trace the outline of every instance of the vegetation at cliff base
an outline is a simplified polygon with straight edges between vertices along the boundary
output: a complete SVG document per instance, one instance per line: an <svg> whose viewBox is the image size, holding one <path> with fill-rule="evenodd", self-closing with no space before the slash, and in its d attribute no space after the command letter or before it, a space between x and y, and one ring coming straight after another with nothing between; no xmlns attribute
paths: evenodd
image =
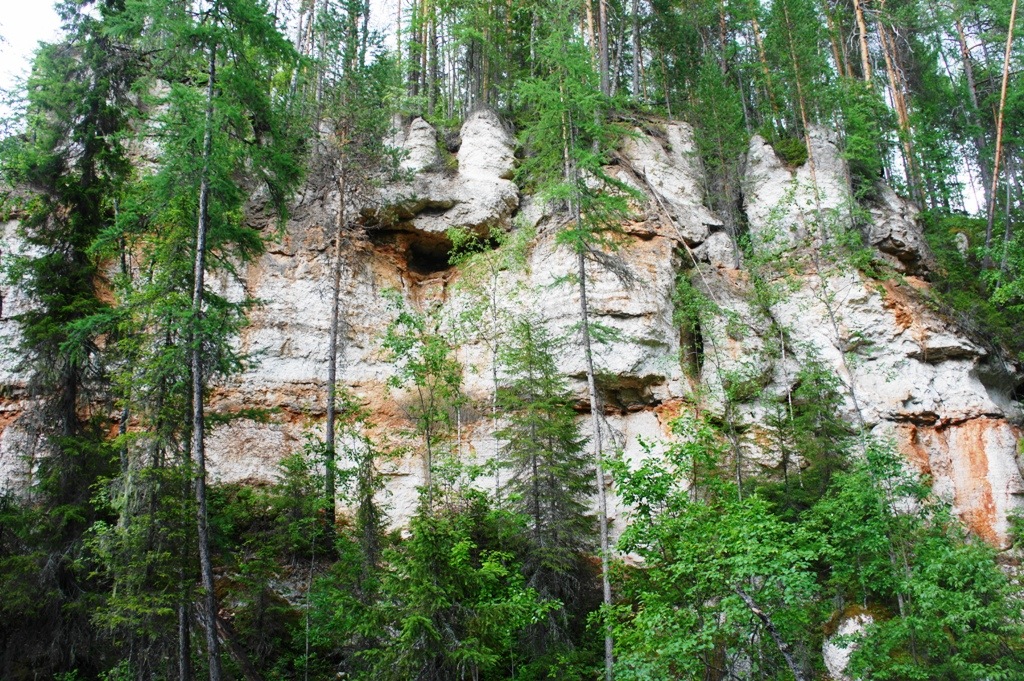
<svg viewBox="0 0 1024 681"><path fill-rule="evenodd" d="M922 301L1002 361L1024 362L1024 194L1024 50L1016 0L407 0L384 14L369 0L60 0L64 36L39 48L0 153L4 370L0 394L3 471L25 469L26 479L0 478L0 678L15 680L417 679L826 679L826 648L848 653L847 675L861 679L1024 679L1024 614L1016 534L999 550L968 531L944 499L863 416L856 387L856 339L840 339L834 297L822 286L815 300L830 315L842 372L793 339L773 310L804 274L839 269L857 278L924 279ZM690 127L704 206L750 293L751 320L735 319L708 295L703 269L683 234L672 243L679 261L672 334L692 388L682 400L657 404L666 437L639 443L644 456L628 458L612 424L615 378L602 374L600 349L616 333L596 321L592 298L645 196L622 152L626 141L643 135L673 154L666 129L681 121ZM459 147L458 125L485 108L516 134L516 188L541 215L531 227L431 234L429 257L448 273L434 282L457 312L405 291L381 291L382 333L373 348L346 348L347 329L362 320L344 288L371 238L388 238L404 207L387 204L382 187L405 187L393 203L416 202L393 129L419 116L441 130L442 156ZM219 483L207 471L221 429L282 416L224 399L224 388L262 359L238 339L255 314L269 309L244 285L246 268L284 250L289 211L314 196L315 247L329 282L323 344L302 359L323 367L314 408L281 407L309 433L254 484ZM756 141L771 145L779 172L805 175L813 256L792 263L749 232L746 163ZM927 261L896 274L892 239L870 246L872 215L903 199L929 244ZM715 334L737 340L757 326L771 371L791 372L779 394L764 390L765 377L713 365ZM544 238L571 257L571 270L541 291L522 284L527 253ZM354 389L346 361L372 353L388 363L385 408ZM574 324L555 329L546 317L552 294L571 303ZM822 210L819 175L842 184L843 206ZM394 509L388 489L411 479L420 483L408 508ZM491 372L467 386L470 358L480 354ZM844 177L823 165L823 147L834 146ZM661 204L642 208L679 231ZM751 462L751 440L776 463ZM842 212L849 228L833 229L831 212Z"/></svg>

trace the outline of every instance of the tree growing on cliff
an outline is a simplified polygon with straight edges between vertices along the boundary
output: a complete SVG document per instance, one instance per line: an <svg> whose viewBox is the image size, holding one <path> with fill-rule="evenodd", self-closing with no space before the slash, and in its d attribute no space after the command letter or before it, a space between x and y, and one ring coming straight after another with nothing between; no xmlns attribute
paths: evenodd
<svg viewBox="0 0 1024 681"><path fill-rule="evenodd" d="M586 442L579 433L572 397L554 362L554 340L542 324L532 319L523 319L512 325L507 343L499 353L504 378L497 399L506 425L497 434L502 443L500 458L502 467L509 471L503 491L510 507L528 519L528 547L525 553L524 568L528 586L536 590L542 598L561 601L563 608L549 612L545 621L530 628L530 646L535 655L540 655L572 640L569 628L584 619L589 602L587 554L593 549L594 519L589 512L589 499L594 490L592 465L586 453Z"/></svg>
<svg viewBox="0 0 1024 681"><path fill-rule="evenodd" d="M314 168L322 175L333 176L338 198L334 224L334 244L331 268L331 312L329 329L325 437L326 463L326 516L329 526L335 523L335 472L339 336L342 323L341 294L343 270L354 238L353 228L369 201L371 190L394 176L398 168L398 154L385 143L391 126L389 111L391 91L396 87L398 74L391 59L380 57L367 64L367 50L378 41L367 26L368 3L361 0L346 0L340 3L324 3L317 22L317 29L324 47L314 72L320 94L312 120L313 135L318 142L312 159Z"/></svg>
<svg viewBox="0 0 1024 681"><path fill-rule="evenodd" d="M557 234L558 241L573 252L576 261L575 282L579 299L579 331L587 380L591 422L591 442L596 471L600 544L604 601L606 608L612 604L609 570L610 556L601 415L603 408L597 391L592 345L592 325L588 300L587 263L608 242L604 238L624 213L627 190L603 171L605 155L622 132L604 117L612 104L602 91L602 85L586 47L575 33L575 24L570 3L556 1L551 3L544 18L550 32L537 47L537 76L521 83L520 98L535 111L534 119L522 130L521 137L529 152L520 169L522 178L539 186L544 197L566 211L567 219ZM612 678L613 642L608 627L605 638L606 678Z"/></svg>
<svg viewBox="0 0 1024 681"><path fill-rule="evenodd" d="M391 292L390 296L399 313L385 333L382 345L396 364L397 373L387 381L391 388L408 390L411 400L407 410L415 425L415 433L422 441L422 465L423 491L427 510L434 507L434 468L439 458L452 452L447 448L452 426L463 403L461 391L462 367L455 356L454 348L441 329L441 321L436 313L422 313L408 308L398 293Z"/></svg>
<svg viewBox="0 0 1024 681"><path fill-rule="evenodd" d="M671 425L678 439L637 466L618 461L615 477L625 501L634 508L631 521L619 542L620 549L640 555L644 564L623 583L630 600L641 607L618 609L619 656L616 667L620 678L637 679L668 677L701 678L715 670L735 675L748 664L752 675L779 678L788 672L797 680L811 679L815 602L818 589L813 568L816 555L812 538L797 525L784 522L758 494L739 495L723 461L729 449L726 436L708 420L684 414Z"/></svg>
<svg viewBox="0 0 1024 681"><path fill-rule="evenodd" d="M154 165L142 172L115 230L105 236L107 243L129 241L140 259L138 276L126 292L128 300L156 305L163 311L136 331L157 341L146 351L167 358L166 351L186 359L187 375L178 374L171 385L178 407L188 412L186 433L190 442L179 460L193 467L198 544L203 592L203 616L211 681L221 677L215 589L208 526L205 456L206 415L204 407L210 378L237 370L242 359L228 343L243 321L247 302L235 302L211 289L205 280L208 271L236 275L238 266L261 253L265 237L244 222L243 206L254 193L262 190L267 213L283 215L285 203L300 177L296 144L284 115L284 100L272 88L276 76L294 64L295 52L278 32L264 5L256 0L216 0L198 5L167 0L149 0L130 5L110 30L120 35L135 36L141 48L161 58L149 62L146 96L151 118L138 128L158 143L160 154ZM155 387L158 382L132 373L132 381Z"/></svg>

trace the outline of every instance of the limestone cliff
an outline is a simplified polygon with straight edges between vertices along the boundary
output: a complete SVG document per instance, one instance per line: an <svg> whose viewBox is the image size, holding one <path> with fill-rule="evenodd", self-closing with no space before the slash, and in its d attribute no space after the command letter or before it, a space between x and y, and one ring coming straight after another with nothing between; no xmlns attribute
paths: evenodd
<svg viewBox="0 0 1024 681"><path fill-rule="evenodd" d="M1006 545L1007 515L1021 505L1024 484L1017 458L1021 411L1014 394L1024 375L999 352L938 313L927 302L929 259L912 205L882 186L866 208L850 201L848 171L830 134L815 130L807 163L788 168L762 139L754 137L747 156L742 208L757 262L745 259L718 217L705 207L703 175L687 125L651 122L623 142L608 172L640 192L615 248L591 263L591 307L596 321L619 332L596 350L609 432L629 456L640 452L636 438L665 439L668 418L700 397L705 408L722 411L727 388L746 468L776 469L780 458L763 435L768 405L793 389L800 367L813 359L840 376L844 419L879 436L890 437L974 531L995 545ZM392 288L412 307L452 312L467 304L459 270L448 266L448 229L534 230L524 269L503 269L493 281L507 310L531 310L560 332L571 333L578 307L575 288L559 282L574 271L574 257L553 238L564 219L518 189L511 179L515 161L515 141L495 114L483 110L469 117L457 138L440 147L435 130L422 119L398 125L392 142L408 151L403 164L412 178L381 190L391 220L368 218L346 252L339 373L342 383L369 405L380 437L400 440L409 423L402 394L385 385L395 369L381 354L380 337L397 312L381 293ZM220 282L226 290L239 287L262 302L238 343L258 359L246 373L214 389L211 408L225 413L255 406L274 410L269 424L238 418L214 429L208 443L213 477L223 481L256 481L273 477L278 459L302 446L305 435L322 429L330 296L330 253L337 195L313 182L296 200L283 236L236 281ZM27 384L9 354L0 368L0 476L9 484L28 485L37 448ZM491 458L495 444L486 408L492 387L487 339L470 336L460 351L466 390L477 406L459 415L460 451L464 457ZM388 506L396 524L411 513L421 472L417 457L411 454L381 463L390 478ZM693 339L675 322L673 296L679 276L687 277L716 306ZM834 241L851 230L861 230L882 275L875 279L835 256ZM585 386L581 354L569 344L558 359L584 404ZM15 336L10 316L23 303L15 291L5 291L1 336ZM766 299L755 291L758 282L783 293Z"/></svg>

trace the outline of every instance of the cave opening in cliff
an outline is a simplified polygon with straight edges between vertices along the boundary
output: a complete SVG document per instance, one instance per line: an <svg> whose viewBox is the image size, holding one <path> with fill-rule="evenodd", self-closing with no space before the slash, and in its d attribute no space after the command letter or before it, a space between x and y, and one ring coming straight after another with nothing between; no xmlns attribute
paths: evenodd
<svg viewBox="0 0 1024 681"><path fill-rule="evenodd" d="M406 253L408 271L421 275L431 275L448 270L451 266L450 259L452 247L452 242L445 238L437 240L410 240Z"/></svg>
<svg viewBox="0 0 1024 681"><path fill-rule="evenodd" d="M374 229L367 232L368 239L375 249L400 262L405 271L418 277L427 277L450 270L452 266L450 260L454 244L446 235L402 229Z"/></svg>

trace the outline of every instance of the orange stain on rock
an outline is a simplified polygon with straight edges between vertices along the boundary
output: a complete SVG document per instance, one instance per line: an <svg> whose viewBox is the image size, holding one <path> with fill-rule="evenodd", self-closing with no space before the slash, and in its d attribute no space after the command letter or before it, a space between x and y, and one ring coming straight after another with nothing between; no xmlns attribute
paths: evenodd
<svg viewBox="0 0 1024 681"><path fill-rule="evenodd" d="M961 511L961 516L970 529L992 545L1000 545L1000 538L995 528L996 520L996 508L989 476L989 463L986 449L987 433L997 424L1002 422L992 419L980 418L970 420L952 427L955 431L955 438L959 455L953 463L953 469L955 477L955 504Z"/></svg>
<svg viewBox="0 0 1024 681"><path fill-rule="evenodd" d="M933 484L944 482L952 487L954 510L971 531L991 545L999 547L1005 544L997 527L1000 522L992 481L988 449L991 437L998 437L996 430L1006 426L1005 420L982 417L948 425L926 426L904 423L898 427L900 450L912 466L923 475L931 476Z"/></svg>
<svg viewBox="0 0 1024 681"><path fill-rule="evenodd" d="M919 427L913 424L903 424L897 427L902 436L899 440L901 452L914 467L919 472L923 475L932 475L931 460L928 450L919 437Z"/></svg>
<svg viewBox="0 0 1024 681"><path fill-rule="evenodd" d="M909 328L914 325L915 317L913 311L905 293L899 289L895 283L887 280L882 282L885 290L885 295L883 298L883 305L893 312L897 326L902 330Z"/></svg>

